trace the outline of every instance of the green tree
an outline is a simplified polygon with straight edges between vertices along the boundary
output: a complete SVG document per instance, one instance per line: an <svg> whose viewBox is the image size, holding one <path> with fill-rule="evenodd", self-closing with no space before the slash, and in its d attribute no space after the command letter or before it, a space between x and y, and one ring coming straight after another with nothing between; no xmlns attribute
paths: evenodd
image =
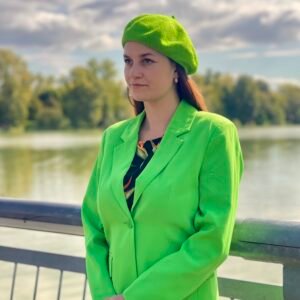
<svg viewBox="0 0 300 300"><path fill-rule="evenodd" d="M227 99L226 104L226 108L225 108L227 116L232 119L236 119L240 120L242 124L252 123L255 116L257 89L254 81L251 77L246 75L241 75L238 79L233 89L231 95Z"/></svg>
<svg viewBox="0 0 300 300"><path fill-rule="evenodd" d="M64 116L61 101L60 89L54 77L50 76L45 77L39 74L34 77L32 85L33 92L33 96L29 107L28 128L33 129L60 129L68 127L68 119Z"/></svg>
<svg viewBox="0 0 300 300"><path fill-rule="evenodd" d="M210 69L202 76L197 74L192 77L202 92L206 102L209 111L217 113L222 115L226 115L226 105L227 101L229 102L232 92L234 85L234 81L232 77L228 74L213 73Z"/></svg>
<svg viewBox="0 0 300 300"><path fill-rule="evenodd" d="M32 77L25 62L18 56L11 51L6 49L0 49L0 127L7 128L15 127L22 128L25 126L28 114L28 107L32 95L31 86Z"/></svg>
<svg viewBox="0 0 300 300"><path fill-rule="evenodd" d="M286 117L287 122L296 124L300 124L300 87L295 85L289 84L284 84L279 87L278 94L283 98L284 104L284 109Z"/></svg>
<svg viewBox="0 0 300 300"><path fill-rule="evenodd" d="M276 93L272 92L266 82L261 80L255 80L256 88L255 115L254 117L255 123L259 125L266 124L281 124L285 123L285 117L282 98Z"/></svg>
<svg viewBox="0 0 300 300"><path fill-rule="evenodd" d="M115 78L117 72L113 63L109 60L105 60L101 62L91 59L85 67L76 67L72 69L69 77L63 79L63 90L62 95L64 112L70 120L72 127L78 128L81 127L91 128L100 127L105 127L110 124L128 116L128 104L124 96L124 88L120 81Z"/></svg>
<svg viewBox="0 0 300 300"><path fill-rule="evenodd" d="M95 81L94 75L85 67L78 66L72 69L69 78L65 79L64 82L62 96L64 113L69 119L71 123L72 127L76 128L85 127L83 128L93 127L97 127L99 121L101 116L101 104L99 100L99 88Z"/></svg>

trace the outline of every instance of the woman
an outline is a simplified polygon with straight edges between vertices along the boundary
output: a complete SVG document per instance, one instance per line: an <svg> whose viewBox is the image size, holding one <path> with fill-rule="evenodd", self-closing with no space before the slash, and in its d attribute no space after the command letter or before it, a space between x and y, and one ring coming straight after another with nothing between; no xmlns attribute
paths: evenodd
<svg viewBox="0 0 300 300"><path fill-rule="evenodd" d="M173 17L155 14L139 15L129 22L124 30L122 41L124 49L125 75L129 96L134 105L136 116L112 125L104 130L101 146L82 205L82 218L86 247L86 263L89 286L93 299L160 300L210 300L218 298L216 269L228 256L236 213L239 183L243 170L243 160L236 127L231 121L219 115L207 112L203 99L187 75L196 72L198 64L196 51L190 38L180 23Z"/></svg>

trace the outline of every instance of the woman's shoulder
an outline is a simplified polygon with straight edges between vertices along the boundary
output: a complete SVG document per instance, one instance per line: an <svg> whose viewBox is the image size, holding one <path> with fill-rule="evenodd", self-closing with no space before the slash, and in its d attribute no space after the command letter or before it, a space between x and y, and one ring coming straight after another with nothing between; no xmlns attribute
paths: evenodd
<svg viewBox="0 0 300 300"><path fill-rule="evenodd" d="M204 111L197 111L196 113L195 122L195 126L204 127L205 127L212 132L217 132L215 131L223 132L229 129L237 130L236 126L233 121L226 117L217 113L210 112Z"/></svg>
<svg viewBox="0 0 300 300"><path fill-rule="evenodd" d="M120 136L128 126L136 121L137 116L132 116L134 117L126 118L128 119L121 120L110 125L104 129L103 133L105 133L105 135L109 135L111 137L120 137Z"/></svg>

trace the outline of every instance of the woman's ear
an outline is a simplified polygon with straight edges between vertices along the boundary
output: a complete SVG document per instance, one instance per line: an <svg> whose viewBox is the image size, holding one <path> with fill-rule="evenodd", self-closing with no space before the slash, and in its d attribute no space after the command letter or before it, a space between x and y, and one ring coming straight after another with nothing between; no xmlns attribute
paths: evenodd
<svg viewBox="0 0 300 300"><path fill-rule="evenodd" d="M178 83L178 80L179 76L176 68L175 67L174 74L174 82L177 83Z"/></svg>
<svg viewBox="0 0 300 300"><path fill-rule="evenodd" d="M178 81L179 76L178 74L177 67L177 63L171 59L169 57L169 61L170 60L173 71L173 79L176 84Z"/></svg>

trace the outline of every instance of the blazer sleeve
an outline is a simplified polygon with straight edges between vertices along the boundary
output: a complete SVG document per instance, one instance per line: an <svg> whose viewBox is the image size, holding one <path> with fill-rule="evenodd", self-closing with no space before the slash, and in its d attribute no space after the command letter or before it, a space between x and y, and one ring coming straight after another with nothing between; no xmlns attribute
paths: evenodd
<svg viewBox="0 0 300 300"><path fill-rule="evenodd" d="M155 299L166 300L183 299L192 293L208 279L229 254L230 247L235 220L240 179L243 172L243 159L236 127L231 121L225 125L214 129L207 147L203 163L199 175L199 208L195 218L195 224L196 232L183 242L179 250L163 258L153 265L143 273L128 287L124 290L123 294L126 300L151 300Z"/></svg>
<svg viewBox="0 0 300 300"><path fill-rule="evenodd" d="M105 132L104 130L102 137L101 145L92 172L83 201L81 209L81 216L84 233L86 254L86 269L89 286L92 297L93 300L102 300L109 296L116 295L116 294L111 281L108 270L108 264L107 260L109 251L104 232L101 220L97 207L98 190L99 174L103 157L103 150L105 146Z"/></svg>

